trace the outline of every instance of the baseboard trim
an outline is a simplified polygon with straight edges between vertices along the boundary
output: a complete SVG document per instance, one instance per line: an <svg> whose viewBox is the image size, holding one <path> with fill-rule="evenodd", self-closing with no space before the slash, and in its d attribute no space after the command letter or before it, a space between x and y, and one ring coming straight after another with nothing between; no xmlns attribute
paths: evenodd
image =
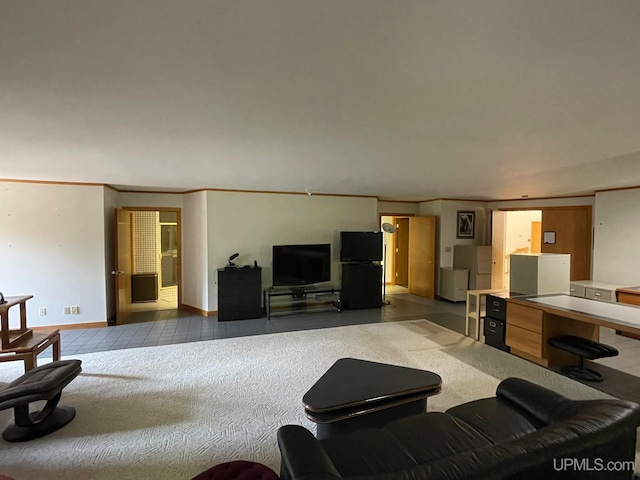
<svg viewBox="0 0 640 480"><path fill-rule="evenodd" d="M206 317L215 316L219 313L216 311L207 311L185 304L181 304L179 309L185 310L192 313L198 314Z"/></svg>
<svg viewBox="0 0 640 480"><path fill-rule="evenodd" d="M42 326L28 327L35 331L48 330L53 329L51 328L62 330L86 329L89 328L100 328L107 327L108 323L105 321L100 322L94 322L82 323L70 324L52 325Z"/></svg>

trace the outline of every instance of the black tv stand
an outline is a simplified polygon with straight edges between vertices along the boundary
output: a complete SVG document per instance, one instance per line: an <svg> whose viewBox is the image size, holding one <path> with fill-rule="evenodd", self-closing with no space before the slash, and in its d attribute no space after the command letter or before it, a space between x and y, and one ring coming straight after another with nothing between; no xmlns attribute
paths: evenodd
<svg viewBox="0 0 640 480"><path fill-rule="evenodd" d="M340 290L333 287L333 285L324 285L318 286L315 285L311 286L287 287L270 287L264 290L264 306L268 320L274 313L274 308L278 314L285 313L294 313L324 310L328 308L334 309L339 312L341 311L341 304L339 296Z"/></svg>
<svg viewBox="0 0 640 480"><path fill-rule="evenodd" d="M292 287L290 289L292 297L296 299L304 298L306 296L307 292L311 290L311 288L301 287Z"/></svg>

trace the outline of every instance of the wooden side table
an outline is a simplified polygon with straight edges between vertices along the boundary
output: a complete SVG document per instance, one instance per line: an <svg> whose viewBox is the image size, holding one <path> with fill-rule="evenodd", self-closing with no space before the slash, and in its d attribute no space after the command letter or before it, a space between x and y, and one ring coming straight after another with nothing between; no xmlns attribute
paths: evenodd
<svg viewBox="0 0 640 480"><path fill-rule="evenodd" d="M49 346L53 346L53 360L60 360L60 335L58 329L43 329L36 332L27 327L26 308L26 301L34 297L32 295L6 297L6 303L0 305L0 362L20 360L24 361L25 372L37 366L37 356ZM18 329L10 330L9 325L9 308L20 305L20 325Z"/></svg>

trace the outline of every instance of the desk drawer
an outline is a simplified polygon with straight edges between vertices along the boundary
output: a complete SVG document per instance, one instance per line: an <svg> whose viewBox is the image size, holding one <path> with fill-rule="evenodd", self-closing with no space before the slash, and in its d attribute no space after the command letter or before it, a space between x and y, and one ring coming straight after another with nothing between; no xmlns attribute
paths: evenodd
<svg viewBox="0 0 640 480"><path fill-rule="evenodd" d="M493 261L490 260L486 261L478 261L477 266L477 273L478 275L487 274L491 274L492 270L492 262Z"/></svg>
<svg viewBox="0 0 640 480"><path fill-rule="evenodd" d="M509 303L508 308L507 323L514 326L540 334L542 333L543 315L543 311L539 309L533 308L511 303Z"/></svg>
<svg viewBox="0 0 640 480"><path fill-rule="evenodd" d="M618 303L623 303L633 305L640 306L640 295L623 292L618 292L617 296L618 300Z"/></svg>
<svg viewBox="0 0 640 480"><path fill-rule="evenodd" d="M613 291L589 287L585 287L585 296L586 298L598 300L608 302L615 302L615 294Z"/></svg>
<svg viewBox="0 0 640 480"><path fill-rule="evenodd" d="M482 275L476 275L475 280L476 278L476 284L475 288L479 290L490 289L491 287L491 275L489 274L484 274Z"/></svg>
<svg viewBox="0 0 640 480"><path fill-rule="evenodd" d="M512 348L536 357L542 357L542 335L520 327L507 323L506 330L506 345Z"/></svg>
<svg viewBox="0 0 640 480"><path fill-rule="evenodd" d="M507 308L505 299L501 297L490 295L486 295L486 316L495 319L505 321Z"/></svg>
<svg viewBox="0 0 640 480"><path fill-rule="evenodd" d="M569 291L570 295L580 297L585 297L585 287L582 285L570 284L570 289Z"/></svg>

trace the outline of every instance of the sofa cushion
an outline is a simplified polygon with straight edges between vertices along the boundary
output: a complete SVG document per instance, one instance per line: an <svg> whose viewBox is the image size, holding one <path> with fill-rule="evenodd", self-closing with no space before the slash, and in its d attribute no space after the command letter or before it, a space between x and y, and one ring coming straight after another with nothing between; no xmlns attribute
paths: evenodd
<svg viewBox="0 0 640 480"><path fill-rule="evenodd" d="M385 428L417 463L422 464L453 456L458 453L493 444L468 424L462 420L447 414L438 412L413 415L388 423Z"/></svg>
<svg viewBox="0 0 640 480"><path fill-rule="evenodd" d="M393 472L417 465L415 461L393 436L390 432L383 429L375 429L371 428L343 434L321 440L320 443L342 477L369 475Z"/></svg>
<svg viewBox="0 0 640 480"><path fill-rule="evenodd" d="M493 397L474 401L451 408L446 413L464 421L492 443L508 442L529 434L543 426L535 418L520 410L516 409L514 405L502 399Z"/></svg>

